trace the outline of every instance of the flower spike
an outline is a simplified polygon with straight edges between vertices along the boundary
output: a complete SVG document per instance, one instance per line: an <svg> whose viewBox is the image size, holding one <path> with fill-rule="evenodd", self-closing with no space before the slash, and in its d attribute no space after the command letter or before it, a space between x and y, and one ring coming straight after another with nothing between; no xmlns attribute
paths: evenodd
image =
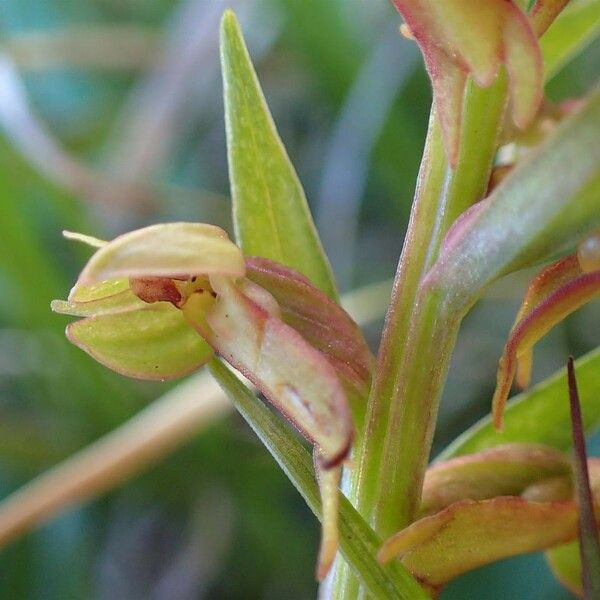
<svg viewBox="0 0 600 600"><path fill-rule="evenodd" d="M433 2L429 0L392 0L422 50L427 70L432 80L434 100L450 164L455 165L458 158L462 112L462 102L467 76L471 75L479 87L486 87L492 84L502 64L507 68L513 121L520 128L527 127L537 112L542 96L542 60L537 38L525 14L511 0L448 0Z"/></svg>

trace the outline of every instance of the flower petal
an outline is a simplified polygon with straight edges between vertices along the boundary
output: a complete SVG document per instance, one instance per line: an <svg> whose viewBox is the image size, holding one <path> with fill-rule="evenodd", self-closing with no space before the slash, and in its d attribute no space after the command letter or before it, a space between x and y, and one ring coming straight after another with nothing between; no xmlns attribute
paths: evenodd
<svg viewBox="0 0 600 600"><path fill-rule="evenodd" d="M80 304L91 302L100 301L110 297L121 293L130 289L128 278L113 279L95 282L88 285L78 284L71 289L68 299L69 303Z"/></svg>
<svg viewBox="0 0 600 600"><path fill-rule="evenodd" d="M459 457L433 465L426 471L421 504L421 514L428 514L436 512L460 500L481 500L498 496L509 496L519 495L529 486L542 480L559 476L570 476L571 472L570 462L564 454L552 448L534 444L508 444L473 454Z"/></svg>
<svg viewBox="0 0 600 600"><path fill-rule="evenodd" d="M512 330L499 363L497 378L497 384L492 403L493 408L494 422L497 428L501 428L503 411L517 368L517 362L519 357L524 355L526 360L529 353L537 341L567 316L591 300L600 293L600 270L590 273L585 273L576 277L554 290L526 314Z"/></svg>
<svg viewBox="0 0 600 600"><path fill-rule="evenodd" d="M450 163L454 165L457 159L461 125L462 99L467 74L471 74L479 86L486 87L492 84L502 63L505 62L509 78L509 91L512 102L513 119L516 125L522 128L527 126L535 115L542 97L542 59L536 36L526 16L513 2L504 0L479 0L475 3L462 0L445 0L441 3L428 0L393 0L421 48L434 87L434 100L444 134L444 139Z"/></svg>
<svg viewBox="0 0 600 600"><path fill-rule="evenodd" d="M80 275L76 288L107 280L131 277L155 277L186 278L191 275L210 274L223 274L235 277L243 276L245 267L242 253L228 238L224 230L211 225L192 223L169 223L151 226L124 234L101 248L94 254Z"/></svg>
<svg viewBox="0 0 600 600"><path fill-rule="evenodd" d="M440 586L457 576L477 567L514 555L541 550L570 541L577 536L577 509L574 501L564 502L534 503L517 497L499 497L480 501L464 500L453 504L437 514L421 519L385 542L378 555L380 561L385 563L398 555L406 567L419 579L432 586Z"/></svg>
<svg viewBox="0 0 600 600"><path fill-rule="evenodd" d="M541 302L566 283L581 275L580 264L576 256L570 255L552 264L540 272L532 281L529 286L512 328L513 329ZM533 355L533 349L531 348L522 352L517 359L517 369L516 378L518 386L523 389L530 385Z"/></svg>
<svg viewBox="0 0 600 600"><path fill-rule="evenodd" d="M145 304L143 309L111 314L102 314L74 322L67 327L66 334L70 341L85 351L102 364L115 371L133 378L156 380L162 380L180 377L195 370L205 363L213 355L213 350L186 321L180 311L168 303L158 303L154 305Z"/></svg>
<svg viewBox="0 0 600 600"><path fill-rule="evenodd" d="M63 230L62 234L64 238L71 240L80 242L94 248L100 248L108 244L108 242L89 235L84 234L67 230Z"/></svg>
<svg viewBox="0 0 600 600"><path fill-rule="evenodd" d="M215 305L206 315L209 331L205 334L208 341L229 363L245 375L319 450L325 468L336 466L347 456L353 438L353 424L345 394L333 368L324 356L310 345L300 334L244 295L228 277L210 277L212 286L218 296Z"/></svg>
<svg viewBox="0 0 600 600"><path fill-rule="evenodd" d="M323 468L320 456L315 452L315 468L321 496L322 518L321 542L317 564L316 577L318 581L322 581L330 570L336 555L339 541L339 534L337 525L339 506L339 487L341 479L342 470L341 466L327 469Z"/></svg>
<svg viewBox="0 0 600 600"><path fill-rule="evenodd" d="M57 313L83 317L94 316L124 312L145 308L146 304L137 296L131 290L127 279L120 279L103 282L89 286L79 286L70 296L69 301L53 300L51 304L52 310Z"/></svg>
<svg viewBox="0 0 600 600"><path fill-rule="evenodd" d="M358 326L340 306L312 284L308 278L294 270L271 260L255 257L246 260L248 278L271 293L281 309L281 319L301 334L304 339L327 356L342 380L348 380L360 391L364 394L368 392L375 360Z"/></svg>

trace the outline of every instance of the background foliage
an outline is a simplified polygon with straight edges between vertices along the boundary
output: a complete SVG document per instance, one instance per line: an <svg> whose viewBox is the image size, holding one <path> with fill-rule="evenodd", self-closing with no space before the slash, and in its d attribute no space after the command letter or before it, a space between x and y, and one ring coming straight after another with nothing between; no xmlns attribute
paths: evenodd
<svg viewBox="0 0 600 600"><path fill-rule="evenodd" d="M50 313L49 299L64 296L87 252L61 238L61 229L74 229L104 238L145 224L179 219L215 223L231 231L217 36L219 18L226 5L218 0L121 0L0 0L0 80L0 494L4 496L50 466L124 422L168 388L168 384L132 382L114 375L68 344L62 335L67 319ZM311 598L315 593L313 570L318 534L317 524L283 474L238 417L229 416L141 475L93 503L67 513L0 552L0 598ZM430 90L416 47L398 34L399 17L385 0L239 0L228 3L236 9L278 128L300 176L343 291L392 276L401 247L429 112ZM469 316L462 329L444 399L435 447L437 451L489 410L497 360L526 284L527 273L495 286ZM469 574L449 586L442 598L568 598L547 573L541 556L516 558ZM534 379L539 380L563 365L568 352L580 354L598 345L598 304L578 312L538 345ZM548 95L555 101L583 93L600 74L600 45L598 41L549 84ZM60 149L39 142L31 115L41 122ZM372 344L379 338L379 323L368 331Z"/></svg>

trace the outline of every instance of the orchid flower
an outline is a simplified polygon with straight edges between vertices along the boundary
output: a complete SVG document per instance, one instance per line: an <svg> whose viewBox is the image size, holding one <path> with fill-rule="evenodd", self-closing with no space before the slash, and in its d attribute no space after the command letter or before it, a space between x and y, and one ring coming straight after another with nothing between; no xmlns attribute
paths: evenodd
<svg viewBox="0 0 600 600"><path fill-rule="evenodd" d="M518 386L525 389L530 384L533 358L533 346L551 329L570 314L600 294L600 234L596 233L579 244L577 253L554 262L539 273L533 280L530 285L512 328L499 363L496 388L492 402L494 419L497 428L501 428L503 410L515 376Z"/></svg>
<svg viewBox="0 0 600 600"><path fill-rule="evenodd" d="M216 353L250 380L267 399L315 446L315 462L323 503L323 536L317 576L322 579L329 569L337 549L337 499L341 465L349 453L353 436L353 422L345 388L367 389L373 359L359 331L348 315L300 274L266 259L246 259L221 228L203 224L173 223L149 226L123 235L108 243L87 236L69 235L98 248L81 273L67 300L52 302L54 311L84 318L67 325L67 338L107 367L131 377L162 380L182 376L204 365ZM279 301L265 288L271 284Z"/></svg>
<svg viewBox="0 0 600 600"><path fill-rule="evenodd" d="M499 0L447 0L441 1L419 0L392 0L403 17L410 32L420 46L433 87L434 102L442 130L446 149L451 165L457 165L460 138L463 96L468 76L472 76L477 86L488 87L493 83L502 65L507 68L512 119L519 128L526 128L534 118L542 98L542 60L536 34L528 18L513 1Z"/></svg>
<svg viewBox="0 0 600 600"><path fill-rule="evenodd" d="M463 456L433 465L426 473L421 506L421 518L386 541L378 553L379 561L386 562L397 557L436 595L446 583L461 574L491 562L519 554L559 547L576 539L578 534L578 503L574 497L573 474L568 457L555 449L533 444L508 444L473 454ZM588 463L596 507L600 509L600 459L592 458Z"/></svg>

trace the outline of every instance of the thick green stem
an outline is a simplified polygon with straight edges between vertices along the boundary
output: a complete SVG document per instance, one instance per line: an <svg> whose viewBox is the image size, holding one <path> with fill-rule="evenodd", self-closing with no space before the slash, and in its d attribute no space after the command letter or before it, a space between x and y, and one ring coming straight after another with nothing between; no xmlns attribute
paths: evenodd
<svg viewBox="0 0 600 600"><path fill-rule="evenodd" d="M419 283L435 259L443 237L457 216L485 194L503 116L506 96L506 78L502 73L490 88L481 89L470 83L465 96L460 154L455 170L447 165L437 126L434 121L430 127L408 233L400 261L379 354L377 374L368 406L365 442L360 452L352 497L361 513L380 535L387 536L408 524L412 519L420 496L423 473L428 459L439 399L445 380L450 355L457 332L441 320L440 307L436 299L419 293Z"/></svg>
<svg viewBox="0 0 600 600"><path fill-rule="evenodd" d="M268 409L217 359L212 359L209 364L210 370L243 417L257 434L291 481L302 495L313 512L319 517L321 510L318 487L315 480L313 462L309 453L300 441L273 412ZM382 542L364 522L346 499L341 496L338 525L340 536L340 549L346 561L351 565L354 575L358 576L373 599L427 600L427 594L400 563L380 564L374 556Z"/></svg>
<svg viewBox="0 0 600 600"><path fill-rule="evenodd" d="M458 334L459 321L443 314L440 301L428 293L421 293L416 297L421 307L413 316L411 332L409 333L410 345L396 380L395 398L390 407L386 440L381 460L380 492L375 509L376 524L384 538L403 528L413 520L418 510L424 474L427 466L437 416L439 401L447 376L451 354Z"/></svg>
<svg viewBox="0 0 600 600"><path fill-rule="evenodd" d="M384 444L389 401L393 394L393 381L391 377L382 375L391 371L401 360L409 325L406 315L410 312L420 279L427 251L427 244L422 242L430 237L434 227L437 209L437 201L441 194L446 166L446 162L439 125L432 110L422 163L417 184L417 190L403 252L400 260L392 294L392 300L386 318L385 331L394 331L396 335L384 335L381 342L377 370L368 404L365 428L362 447L358 448L355 460L357 467L354 474L351 496L359 511L366 519L370 519L370 508L375 506L377 494L377 463Z"/></svg>

